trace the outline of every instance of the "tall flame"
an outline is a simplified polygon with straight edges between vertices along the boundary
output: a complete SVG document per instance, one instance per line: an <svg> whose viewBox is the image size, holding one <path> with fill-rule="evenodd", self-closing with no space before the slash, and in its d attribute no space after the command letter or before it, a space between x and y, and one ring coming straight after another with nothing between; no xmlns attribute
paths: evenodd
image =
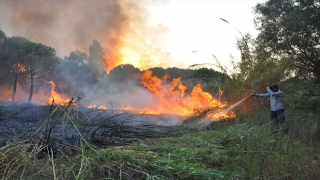
<svg viewBox="0 0 320 180"><path fill-rule="evenodd" d="M63 98L60 94L55 91L55 87L56 87L55 83L52 81L48 81L50 82L46 82L51 85L51 94L49 98L48 102L50 105L53 101L57 104L62 105L66 105L70 100L66 98Z"/></svg>

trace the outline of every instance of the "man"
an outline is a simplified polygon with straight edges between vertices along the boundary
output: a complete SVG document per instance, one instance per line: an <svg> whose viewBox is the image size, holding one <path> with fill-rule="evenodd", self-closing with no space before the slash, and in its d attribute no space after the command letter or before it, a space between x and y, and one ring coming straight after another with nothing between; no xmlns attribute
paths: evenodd
<svg viewBox="0 0 320 180"><path fill-rule="evenodd" d="M267 87L267 91L268 93L263 94L259 94L253 93L252 96L261 97L268 97L270 98L271 112L271 120L275 123L273 124L278 125L280 122L281 126L285 121L285 119L284 112L285 112L283 100L284 96L284 94L280 89L279 91L278 85L272 85L271 87Z"/></svg>

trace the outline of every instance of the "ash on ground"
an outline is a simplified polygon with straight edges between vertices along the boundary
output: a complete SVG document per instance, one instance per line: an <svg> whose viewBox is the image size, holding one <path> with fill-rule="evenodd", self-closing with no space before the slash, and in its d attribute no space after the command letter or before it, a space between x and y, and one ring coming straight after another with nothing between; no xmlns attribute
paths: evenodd
<svg viewBox="0 0 320 180"><path fill-rule="evenodd" d="M146 138L153 138L169 136L183 131L187 128L178 124L184 119L181 117L162 114L158 115L134 114L121 110L111 110L91 109L82 107L49 105L45 106L30 104L0 103L0 148L11 142L22 141L45 145L51 149L65 153L72 153L85 143L89 143L96 147L119 146L127 145L139 140Z"/></svg>

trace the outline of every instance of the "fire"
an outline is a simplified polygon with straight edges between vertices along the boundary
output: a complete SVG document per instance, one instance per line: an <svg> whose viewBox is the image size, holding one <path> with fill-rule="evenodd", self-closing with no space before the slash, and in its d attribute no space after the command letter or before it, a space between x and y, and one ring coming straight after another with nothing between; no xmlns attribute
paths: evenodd
<svg viewBox="0 0 320 180"><path fill-rule="evenodd" d="M143 114L152 115L156 115L160 114L160 113L156 111L152 111L145 109L141 110L137 113L139 114Z"/></svg>
<svg viewBox="0 0 320 180"><path fill-rule="evenodd" d="M170 114L178 116L188 116L192 114L196 109L208 108L212 108L220 110L206 115L209 119L216 120L223 118L233 117L234 113L230 112L227 109L225 103L221 103L219 99L213 97L210 93L204 91L199 83L190 90L183 84L180 78L176 78L172 80L169 80L169 76L167 75L162 78L157 77L152 75L152 71L147 71L142 74L137 76L137 77L141 79L141 83L145 88L149 90L151 94L148 98L143 100L142 106L135 106L131 104L122 105L120 108L116 108L115 110L119 110L119 112L128 111L139 114L153 115L164 114ZM53 81L47 82L52 86L49 102L50 103L54 100L58 104L67 104L69 100L65 98L55 91L55 85ZM87 106L88 108L99 109L109 109L104 105L96 105L92 104Z"/></svg>
<svg viewBox="0 0 320 180"><path fill-rule="evenodd" d="M119 108L121 110L132 111L136 108L134 108L128 105L123 105Z"/></svg>
<svg viewBox="0 0 320 180"><path fill-rule="evenodd" d="M87 108L94 109L102 109L106 110L108 108L104 105L91 105L87 106Z"/></svg>
<svg viewBox="0 0 320 180"><path fill-rule="evenodd" d="M18 71L22 73L26 71L26 68L23 64L19 63L17 65Z"/></svg>
<svg viewBox="0 0 320 180"><path fill-rule="evenodd" d="M187 87L183 85L180 78L173 79L172 81L168 81L168 75L161 79L155 76L152 76L152 71L147 71L140 76L142 81L141 84L151 92L156 98L155 102L145 102L150 105L150 108L146 108L139 111L142 113L158 114L162 113L179 115L182 116L186 116L193 112L192 110L206 107L210 107L225 108L226 104L222 103L217 99L213 98L211 94L203 91L200 84L193 87L191 93L187 94ZM209 115L212 117L228 117L227 112L222 111L213 116Z"/></svg>
<svg viewBox="0 0 320 180"><path fill-rule="evenodd" d="M61 97L61 95L55 91L55 87L56 87L55 83L52 81L48 81L50 82L46 82L51 85L51 94L49 98L48 103L50 104L54 101L56 104L65 105L71 100Z"/></svg>

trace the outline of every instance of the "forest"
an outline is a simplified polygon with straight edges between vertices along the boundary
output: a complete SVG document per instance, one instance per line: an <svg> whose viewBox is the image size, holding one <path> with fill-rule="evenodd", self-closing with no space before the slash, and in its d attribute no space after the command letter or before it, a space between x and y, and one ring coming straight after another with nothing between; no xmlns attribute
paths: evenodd
<svg viewBox="0 0 320 180"><path fill-rule="evenodd" d="M32 42L23 37L6 37L5 33L0 30L1 38L1 49L0 53L1 67L0 81L2 90L8 90L0 96L2 101L23 102L27 102L31 103L33 95L42 90L50 91L50 81L54 82L57 92L71 96L73 94L79 94L85 91L89 86L103 86L106 92L114 93L113 89L117 91L124 91L134 85L139 87L139 79L135 76L151 70L153 75L161 78L168 74L169 79L180 78L185 82L189 80L190 87L197 82L208 83L210 79L216 82L223 82L227 77L227 75L209 68L204 67L188 69L182 69L174 67L170 68L155 67L143 71L130 64L126 64L120 65L114 68L108 73L106 71L107 63L103 56L104 52L99 42L94 40L89 48L89 54L75 50L63 58L57 56L54 48L38 43ZM17 90L21 89L23 92L19 99L16 98ZM26 99L24 94L28 94L28 98Z"/></svg>

